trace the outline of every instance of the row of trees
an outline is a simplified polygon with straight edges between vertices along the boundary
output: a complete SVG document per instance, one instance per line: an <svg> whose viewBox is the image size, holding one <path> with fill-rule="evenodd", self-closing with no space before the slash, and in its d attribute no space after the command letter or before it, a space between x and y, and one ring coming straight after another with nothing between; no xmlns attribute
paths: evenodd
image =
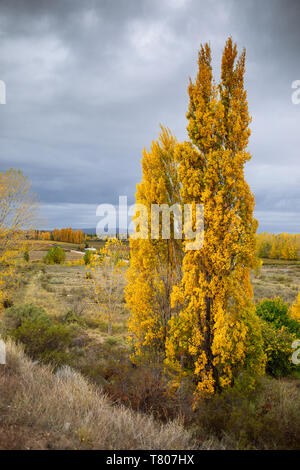
<svg viewBox="0 0 300 470"><path fill-rule="evenodd" d="M57 229L54 229L52 233L54 242L55 241L69 242L72 243L80 244L84 241L84 236L82 230L77 230L73 231L72 228L68 227L69 228L62 228L61 230Z"/></svg>
<svg viewBox="0 0 300 470"><path fill-rule="evenodd" d="M186 249L186 241L175 240L171 233L171 240L134 239L130 241L131 256L126 293L126 300L131 313L129 328L135 357L159 354L176 374L175 385L184 374L194 374L195 397L207 396L238 381L248 387L252 386L257 375L264 373L265 359L260 324L256 315L249 276L251 268L255 267L255 237L257 223L253 216L254 198L244 178L244 165L252 157L246 150L250 133L249 127L250 119L244 82L245 62L245 51L237 58L237 47L229 37L224 48L221 69L221 81L217 84L213 78L210 46L206 44L200 48L198 59L198 73L195 81L189 83L188 141L179 144L169 130L162 128L159 141L153 142L149 153L144 149L142 161L143 174L141 183L137 187L136 202L146 205L179 202L183 204L204 204L204 244L201 249L192 251Z"/></svg>
<svg viewBox="0 0 300 470"><path fill-rule="evenodd" d="M52 231L45 231L31 230L29 236L30 239L39 240L49 240L65 242L80 244L86 239L82 231L83 230L72 230L72 228L68 227L69 228L55 229Z"/></svg>
<svg viewBox="0 0 300 470"><path fill-rule="evenodd" d="M299 260L300 240L300 235L293 235L285 233L279 234L273 234L265 232L256 236L257 248L257 255L261 258L281 259L288 260Z"/></svg>

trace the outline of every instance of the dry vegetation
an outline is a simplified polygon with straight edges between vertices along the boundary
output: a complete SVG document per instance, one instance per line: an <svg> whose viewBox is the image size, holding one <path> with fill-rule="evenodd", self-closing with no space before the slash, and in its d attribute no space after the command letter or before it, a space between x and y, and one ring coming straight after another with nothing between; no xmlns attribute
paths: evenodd
<svg viewBox="0 0 300 470"><path fill-rule="evenodd" d="M264 260L263 264L259 272L252 273L252 284L254 291L255 300L259 300L263 298L273 298L277 296L281 297L286 302L294 302L300 289L300 262L273 260Z"/></svg>
<svg viewBox="0 0 300 470"><path fill-rule="evenodd" d="M177 420L169 421L165 424L157 421L150 415L143 414L113 403L98 386L92 384L77 372L66 366L54 371L51 367L40 365L26 357L20 347L8 340L7 345L7 364L0 367L0 445L0 449L106 449L115 450L138 449L153 450L200 449L204 450L219 449L298 449L300 442L300 387L296 381L263 379L256 397L244 397L233 391L202 404L193 418L193 423L189 425Z"/></svg>
<svg viewBox="0 0 300 470"><path fill-rule="evenodd" d="M90 384L79 374L67 367L60 369L54 374L50 367L37 365L30 360L23 354L22 349L8 341L7 346L7 365L0 368L0 387L2 391L0 405L0 449L26 449L30 448L39 449L177 449L190 449L194 447L190 434L177 422L171 422L165 425L159 424L150 416L146 416L129 410L121 406L115 406L94 386Z"/></svg>

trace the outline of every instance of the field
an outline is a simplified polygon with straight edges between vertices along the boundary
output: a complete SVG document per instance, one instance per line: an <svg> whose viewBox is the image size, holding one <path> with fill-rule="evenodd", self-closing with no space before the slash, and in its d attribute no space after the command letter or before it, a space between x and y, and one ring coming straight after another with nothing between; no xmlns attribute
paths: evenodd
<svg viewBox="0 0 300 470"><path fill-rule="evenodd" d="M103 340L107 334L107 323L99 311L99 306L95 301L91 285L92 281L86 277L86 269L85 265L68 265L68 262L82 260L83 255L77 252L77 246L66 243L58 244L63 247L66 253L66 263L62 265L58 264L51 265L42 262L46 252L55 244L47 242L40 241L32 243L30 254L30 263L23 265L20 286L15 292L13 299L14 305L23 304L33 304L42 307L53 317L57 317L71 311L96 321L99 327L95 328L94 322L93 327L90 333L94 338L98 336ZM120 295L115 316L113 320L113 332L121 342L126 335L126 325L128 314L125 308L123 290L125 283L125 268L124 275L120 280ZM98 249L103 246L103 242L97 241L89 245ZM97 277L100 273L96 269L95 276Z"/></svg>
<svg viewBox="0 0 300 470"><path fill-rule="evenodd" d="M80 304L88 294L90 287L90 282L85 277L86 270L84 265L69 266L65 265L49 265L42 263L43 258L48 249L57 244L43 241L32 242L30 253L30 263L25 269L22 277L25 282L21 283L21 288L15 291L14 303L33 303L45 308L53 315L57 315L74 308L74 303ZM264 259L260 269L251 273L251 278L255 300L260 300L264 298L273 298L278 296L288 303L294 301L300 288L300 262ZM80 260L83 255L77 252L78 246L73 244L65 243L59 243L64 249L66 253L66 262ZM116 328L125 332L127 315L124 305L116 319ZM98 313L96 304L89 298L84 304L85 314L96 317ZM98 249L104 245L103 241L92 241L89 245ZM120 298L121 305L125 298Z"/></svg>
<svg viewBox="0 0 300 470"><path fill-rule="evenodd" d="M36 262L42 261L44 257L48 250L54 246L61 246L64 248L66 255L66 261L71 261L78 260L82 258L82 254L77 252L82 251L82 247L80 247L76 244L69 243L63 242L52 242L40 240L38 241L29 241L30 259L31 261ZM96 240L87 245L91 248L95 248L98 250L103 247L104 243L103 241Z"/></svg>

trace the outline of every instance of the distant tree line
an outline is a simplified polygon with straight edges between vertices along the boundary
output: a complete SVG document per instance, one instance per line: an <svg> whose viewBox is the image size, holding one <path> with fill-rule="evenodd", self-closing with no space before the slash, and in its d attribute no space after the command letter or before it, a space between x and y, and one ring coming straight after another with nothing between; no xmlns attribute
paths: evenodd
<svg viewBox="0 0 300 470"><path fill-rule="evenodd" d="M257 248L257 255L261 258L279 259L288 260L299 260L300 239L300 235L293 235L286 233L279 234L275 234L264 232L256 236Z"/></svg>
<svg viewBox="0 0 300 470"><path fill-rule="evenodd" d="M72 228L68 227L69 228L55 229L52 231L44 231L32 230L29 235L29 239L40 240L48 240L66 242L80 244L86 239L82 231L83 230L72 230Z"/></svg>

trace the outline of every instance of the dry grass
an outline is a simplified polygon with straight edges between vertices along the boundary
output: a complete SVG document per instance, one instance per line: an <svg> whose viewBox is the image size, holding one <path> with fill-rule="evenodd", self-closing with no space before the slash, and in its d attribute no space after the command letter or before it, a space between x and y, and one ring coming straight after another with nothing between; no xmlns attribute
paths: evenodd
<svg viewBox="0 0 300 470"><path fill-rule="evenodd" d="M30 252L30 260L35 262L39 261L43 261L43 259L45 256L48 250L44 251L39 250L35 250ZM78 253L71 251L66 251L66 262L71 261L78 260L82 259L83 255L83 254Z"/></svg>
<svg viewBox="0 0 300 470"><path fill-rule="evenodd" d="M77 311L77 307L84 307L84 315L88 317L97 318L103 320L99 311L99 307L95 301L91 281L86 279L86 273L85 266L49 265L32 263L27 266L34 268L26 274L28 281L26 284L15 291L13 299L15 305L32 303L45 309L50 316L58 316L66 313L71 310ZM127 335L127 325L128 313L125 308L123 292L121 292L119 304L113 322L113 331L124 337ZM100 336L106 335L107 328L104 327L99 333ZM123 279L121 284L125 285L125 279ZM94 336L98 331L93 331Z"/></svg>
<svg viewBox="0 0 300 470"><path fill-rule="evenodd" d="M55 374L51 368L34 363L26 357L20 347L8 341L7 346L7 364L0 367L0 449L82 449L133 450L137 449L154 450L183 450L200 449L204 450L229 449L299 449L300 440L300 389L298 380L276 380L265 377L255 399L237 394L234 390L203 403L196 411L191 428L193 435L178 421L171 421L166 424L159 423L151 416L136 412L119 405L115 405L102 393L100 388L89 383L78 373L68 367L60 368Z"/></svg>
<svg viewBox="0 0 300 470"><path fill-rule="evenodd" d="M7 365L0 367L0 387L3 392L0 399L0 448L9 448L96 449L193 449L194 445L189 434L179 422L171 422L165 425L157 423L152 417L134 412L121 406L114 406L100 390L86 381L81 375L66 366L54 374L50 368L35 364L24 355L22 349L8 341L7 346ZM213 444L209 441L203 444L205 449Z"/></svg>
<svg viewBox="0 0 300 470"><path fill-rule="evenodd" d="M277 296L281 297L286 302L292 302L296 299L297 295L300 290L300 265L295 262L284 262L281 260L264 260L264 263L259 272L253 273L251 277L255 300L260 300L264 298L273 298Z"/></svg>

